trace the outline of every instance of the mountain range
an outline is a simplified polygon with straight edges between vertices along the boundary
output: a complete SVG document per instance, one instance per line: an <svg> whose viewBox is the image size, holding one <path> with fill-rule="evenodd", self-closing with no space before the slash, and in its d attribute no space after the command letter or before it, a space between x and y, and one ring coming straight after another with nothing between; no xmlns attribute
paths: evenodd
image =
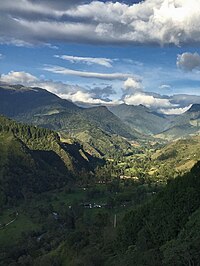
<svg viewBox="0 0 200 266"><path fill-rule="evenodd" d="M124 139L135 139L141 135L137 131L133 130L105 107L83 108L79 107L71 102L60 98L57 96L41 88L29 88L19 85L14 86L6 85L0 87L0 113L21 122L36 125L54 130L59 131L63 138L74 138L83 144L88 151L95 155L102 156L109 152L116 152L116 147L120 149L122 143L126 150L130 148L130 144Z"/></svg>
<svg viewBox="0 0 200 266"><path fill-rule="evenodd" d="M170 121L169 117L165 115L157 113L142 105L134 106L133 105L121 104L121 105L110 107L109 110L111 111L117 116L124 122L132 128L138 130L140 133L148 135L153 135L163 131L166 128L168 128Z"/></svg>
<svg viewBox="0 0 200 266"><path fill-rule="evenodd" d="M170 126L158 134L157 137L166 138L170 140L171 140L190 135L194 135L199 134L200 126L199 121L200 123L200 104L193 104L190 108L189 110L182 114L171 118L170 121Z"/></svg>
<svg viewBox="0 0 200 266"><path fill-rule="evenodd" d="M21 122L36 125L58 131L66 138L70 136L81 142L86 146L88 150L92 151L100 156L106 154L108 145L114 153L114 146L119 147L118 140L129 150L129 146L125 139L130 140L148 139L150 135L151 137L162 138L171 140L190 135L198 134L200 127L200 104L193 104L189 110L180 115L167 115L156 112L142 105L135 106L124 104L108 107L102 106L86 108L80 107L69 101L62 99L54 94L40 88L34 87L31 88L20 85L4 85L0 85L0 113ZM106 147L101 143L106 141Z"/></svg>
<svg viewBox="0 0 200 266"><path fill-rule="evenodd" d="M39 88L29 88L21 86L1 85L0 90L0 143L0 205L3 209L8 206L16 206L22 202L37 201L43 195L56 190L55 197L49 197L54 199L54 205L49 204L46 209L38 205L31 215L31 219L36 217L36 209L40 209L39 220L46 231L38 231L37 237L31 232L29 236L29 245L26 252L19 253L4 249L1 255L5 261L13 260L19 262L19 256L24 266L24 260L40 257L47 260L46 264L42 262L37 265L53 265L48 259L53 253L55 257L67 259L71 251L74 257L80 256L81 260L85 259L84 254L91 254L91 247L95 244L102 254L106 264L101 263L97 265L158 265L181 265L188 262L187 250L191 250L191 261L199 262L199 244L198 231L200 218L199 199L200 186L199 181L199 156L200 136L188 136L198 134L199 127L200 105L196 104L183 114L178 116L170 116L157 113L141 105L137 106L121 105L109 108L105 107L82 108L47 91ZM113 226L110 222L114 211L109 217L106 209L94 217L94 224L88 227L89 216L76 216L78 212L83 213L75 201L73 208L67 201L67 206L63 201L58 205L58 198L59 190L64 190L69 197L71 185L77 185L79 191L89 193L99 191L94 189L87 192L89 180L94 179L97 166L105 165L105 159L114 161L116 154L129 154L140 140L149 142L153 137L171 139L185 138L168 143L165 147L155 151L154 155L148 158L148 162L158 171L164 169L169 175L166 186L159 192L159 182L155 179L152 184L134 183L129 188L128 182L119 189L127 188L123 195L127 205L132 190L133 195L141 195L145 188L152 188L152 193L147 192L148 198L146 202L135 207L135 201L131 208L118 223L117 227L112 232ZM59 240L49 250L49 237ZM177 175L187 172L173 180L171 168L175 168ZM140 161L144 154L138 154L130 160ZM117 197L121 193L114 190L110 197ZM103 232L101 227L107 218L108 222ZM77 243L83 243L79 248L82 253L76 251ZM80 224L87 234L81 235ZM109 240L99 237L101 234L107 236ZM38 246L43 253L36 253ZM106 172L104 171L101 178L106 178ZM86 226L79 222L87 220ZM53 211L59 205L59 212ZM42 216L48 208L47 216ZM112 183L108 183L105 187L109 188ZM68 262L56 265L69 265ZM97 246L93 239L98 239ZM113 233L114 239L107 231ZM88 235L92 241L87 241ZM23 211L19 216L23 218ZM48 247L44 253L44 246ZM24 236L19 239L28 239ZM18 211L14 217L17 219ZM127 165L132 161L127 161Z"/></svg>
<svg viewBox="0 0 200 266"><path fill-rule="evenodd" d="M154 136L155 138L159 138L172 140L191 135L198 134L200 129L200 104L193 104L189 110L182 114L178 115L167 115L158 113L142 105L136 106L123 104L110 108L110 110L124 122L132 128L143 134Z"/></svg>

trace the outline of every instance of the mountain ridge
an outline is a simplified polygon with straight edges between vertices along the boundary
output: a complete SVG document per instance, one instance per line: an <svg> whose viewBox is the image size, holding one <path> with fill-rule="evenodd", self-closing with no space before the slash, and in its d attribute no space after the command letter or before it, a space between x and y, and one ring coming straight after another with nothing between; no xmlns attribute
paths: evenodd
<svg viewBox="0 0 200 266"><path fill-rule="evenodd" d="M0 87L0 113L8 116L20 122L27 123L51 129L61 133L65 135L65 137L71 137L82 143L87 144L88 151L92 149L97 156L98 153L100 157L108 152L110 146L113 154L115 147L120 147L120 142L129 149L130 145L125 139L129 139L134 140L141 136L137 131L133 130L128 126L122 122L119 118L109 111L107 107L103 106L87 108L78 107L72 102L62 99L55 95L43 89L34 87L28 88L21 85L9 85ZM97 139L102 140L98 143ZM106 143L106 148L104 143Z"/></svg>
<svg viewBox="0 0 200 266"><path fill-rule="evenodd" d="M141 133L149 135L153 135L161 131L162 131L163 127L167 126L169 122L168 116L161 114L157 113L146 107L142 105L135 106L133 105L122 104L117 106L112 107L108 108L116 115L125 123L131 127L131 128L136 130L140 132Z"/></svg>

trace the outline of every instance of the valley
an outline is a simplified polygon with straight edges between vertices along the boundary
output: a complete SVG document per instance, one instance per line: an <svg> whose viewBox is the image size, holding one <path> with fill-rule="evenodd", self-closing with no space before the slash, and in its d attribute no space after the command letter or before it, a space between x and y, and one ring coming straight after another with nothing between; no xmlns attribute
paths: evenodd
<svg viewBox="0 0 200 266"><path fill-rule="evenodd" d="M73 266L130 265L146 265L150 266L171 265L172 261L181 266L187 259L180 256L192 244L191 261L199 261L199 252L195 253L200 239L193 237L199 225L199 156L200 138L198 134L198 118L199 106L195 105L185 113L179 116L169 116L156 113L143 106L120 105L111 108L103 107L82 108L40 88L28 88L21 86L4 85L0 90L0 249L1 265ZM191 236L188 243L184 230ZM176 260L172 253L173 249L177 249ZM176 135L170 133L175 127ZM186 245L179 245L180 241ZM21 105L25 101L27 105Z"/></svg>
<svg viewBox="0 0 200 266"><path fill-rule="evenodd" d="M199 25L200 0L23 0L0 0L0 266L200 266L200 45L200 29Z"/></svg>

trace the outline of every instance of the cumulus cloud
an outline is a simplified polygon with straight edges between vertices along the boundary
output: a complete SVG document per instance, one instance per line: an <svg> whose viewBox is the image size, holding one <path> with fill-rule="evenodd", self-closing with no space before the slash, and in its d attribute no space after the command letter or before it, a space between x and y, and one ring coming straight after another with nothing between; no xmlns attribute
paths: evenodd
<svg viewBox="0 0 200 266"><path fill-rule="evenodd" d="M93 93L89 92L78 91L74 93L63 94L63 96L61 93L60 97L64 99L71 100L73 102L82 104L97 105L114 105L122 103L122 102L117 100L111 101L109 101L109 102L102 99L96 98L95 99Z"/></svg>
<svg viewBox="0 0 200 266"><path fill-rule="evenodd" d="M38 78L28 73L24 72L18 72L12 71L7 74L2 74L0 79L1 79L2 82L13 84L24 84L28 85L33 83L34 82L38 82Z"/></svg>
<svg viewBox="0 0 200 266"><path fill-rule="evenodd" d="M104 66L109 68L112 67L112 63L113 61L111 59L107 58L101 58L85 57L72 56L66 55L55 55L54 57L69 61L72 63L84 63L88 65L96 64L99 65Z"/></svg>
<svg viewBox="0 0 200 266"><path fill-rule="evenodd" d="M111 43L125 44L130 43L151 44L153 43L161 45L170 44L179 45L191 43L200 43L200 22L199 18L200 8L200 0L146 0L139 3L130 4L126 3L101 1L68 1L60 0L56 1L50 0L23 0L19 1L7 0L1 2L0 9L0 42L9 43L34 44L58 41L65 42L100 43L108 44Z"/></svg>
<svg viewBox="0 0 200 266"><path fill-rule="evenodd" d="M200 69L200 56L197 52L193 53L185 52L187 53L180 54L178 55L177 60L177 67L185 71L191 71L195 69Z"/></svg>
<svg viewBox="0 0 200 266"><path fill-rule="evenodd" d="M138 86L135 86L135 82L134 80L126 80L126 82L124 82L125 92L123 96L123 102L129 105L143 105L159 113L162 113L168 115L179 115L185 112L190 108L192 103L195 103L200 102L200 96L184 95L174 95L170 96L162 95L157 93L147 92L144 91L141 85L142 81L141 80L137 81L136 84L138 82ZM160 89L170 89L171 87L170 85L164 84L160 86ZM132 83L133 86L131 86ZM129 89L132 88L133 87L133 89Z"/></svg>
<svg viewBox="0 0 200 266"><path fill-rule="evenodd" d="M175 103L171 103L171 98L166 96L163 96L159 94L149 92L145 92L142 85L142 80L138 78L137 79L129 78L124 82L124 92L123 99L124 103L128 104L129 105L143 105L154 110L161 112L160 110L166 110L174 108L178 106L180 106L179 105ZM167 85L162 85L163 90L170 87Z"/></svg>
<svg viewBox="0 0 200 266"><path fill-rule="evenodd" d="M66 68L57 66L47 66L42 69L56 74L69 75L78 76L84 78L91 78L107 80L124 80L128 78L129 77L133 76L132 74L124 73L99 73L93 72L79 71Z"/></svg>
<svg viewBox="0 0 200 266"><path fill-rule="evenodd" d="M137 78L138 79L134 78L129 78L124 82L124 86L126 90L134 90L132 91L138 90L142 90L142 85L141 80Z"/></svg>
<svg viewBox="0 0 200 266"><path fill-rule="evenodd" d="M90 93L88 92L78 91L74 93L72 92L71 92L67 94L61 94L60 96L65 99L70 100L74 102L87 103L93 103L98 104L102 103L102 100L98 99L93 99Z"/></svg>
<svg viewBox="0 0 200 266"><path fill-rule="evenodd" d="M184 112L189 108L191 103L200 103L200 96L186 95L162 96L162 95L145 92L142 90L135 90L124 88L124 94L122 100L118 94L118 99L113 100L111 96L116 93L113 87L109 85L105 84L101 84L92 88L90 87L85 88L78 85L68 84L61 82L50 80L46 80L44 76L42 76L39 78L29 73L25 72L18 72L12 71L7 74L2 74L0 78L0 83L17 84L21 84L25 86L34 87L40 87L45 89L57 95L62 98L69 100L82 105L114 105L118 104L125 103L129 105L139 105L141 104L158 112L172 115L173 114L180 114ZM139 82L139 79L135 79L137 81ZM132 81L129 83L132 84Z"/></svg>
<svg viewBox="0 0 200 266"><path fill-rule="evenodd" d="M169 99L157 98L151 95L150 95L143 93L136 93L132 95L129 95L125 96L124 101L126 104L131 105L140 105L140 104L145 106L149 108L155 108L153 109L164 108L170 108L174 106L174 105L170 103Z"/></svg>

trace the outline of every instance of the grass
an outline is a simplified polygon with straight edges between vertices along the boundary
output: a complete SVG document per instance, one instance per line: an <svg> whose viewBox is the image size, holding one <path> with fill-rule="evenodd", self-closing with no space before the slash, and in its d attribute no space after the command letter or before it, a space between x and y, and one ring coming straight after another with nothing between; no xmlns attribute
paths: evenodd
<svg viewBox="0 0 200 266"><path fill-rule="evenodd" d="M33 230L37 230L40 229L40 225L34 223L27 213L24 213L25 205L29 204L29 208L36 208L41 205L46 206L52 204L55 210L56 211L60 203L64 203L66 206L70 205L75 201L79 202L83 202L87 201L86 198L86 191L83 190L83 188L78 188L72 193L67 193L63 191L59 192L57 191L45 193L35 198L26 203L20 205L17 209L19 213L16 220L11 224L4 228L0 229L0 246L4 246L4 247L16 244L20 237L23 232L29 232ZM13 213L17 210L15 209L6 209L1 213L0 218L0 223L5 224L9 222L14 219ZM96 198L95 200L90 200L91 202L95 202ZM98 201L102 199L97 199Z"/></svg>
<svg viewBox="0 0 200 266"><path fill-rule="evenodd" d="M28 217L24 214L19 213L19 214L16 220L11 224L4 228L0 230L0 248L1 246L5 247L8 246L15 245L20 238L22 233L24 232L28 232L30 231L39 229L41 227L38 225L33 223L29 217ZM3 215L3 219L7 220L8 211L6 211Z"/></svg>
<svg viewBox="0 0 200 266"><path fill-rule="evenodd" d="M6 224L15 218L15 210L13 209L9 209L5 210L1 215L0 213L0 223L1 225Z"/></svg>
<svg viewBox="0 0 200 266"><path fill-rule="evenodd" d="M57 207L58 203L63 202L67 205L71 205L74 201L83 201L85 198L86 193L85 192L83 189L76 189L75 191L71 193L67 193L63 191L57 194L55 194L55 196L57 199L58 200L53 200L52 203L54 207Z"/></svg>
<svg viewBox="0 0 200 266"><path fill-rule="evenodd" d="M76 188L72 193L68 193L64 190L60 191L56 190L45 193L39 195L35 195L34 198L22 203L15 209L8 209L3 211L0 216L0 222L5 224L11 221L15 217L14 213L17 211L19 214L14 222L6 227L0 230L0 247L7 247L11 246L16 245L20 238L22 233L27 233L34 230L40 230L41 226L34 217L34 212L40 206L48 207L51 203L55 212L59 212L59 208L60 204L65 204L66 208L70 205L75 201L78 203L86 202L100 204L106 203L110 196L115 197L116 193L109 194L107 191L106 185L102 184L98 184L93 187L105 193L100 194L93 198L89 199L87 197L87 192L88 188ZM97 212L107 210L109 213L109 215L112 222L114 218L114 214L117 214L118 221L122 219L124 212L132 206L125 206L127 207L119 206L112 209L96 208L88 209L84 209L85 214L92 218ZM119 196L122 193L118 193ZM29 212L31 209L33 212Z"/></svg>

